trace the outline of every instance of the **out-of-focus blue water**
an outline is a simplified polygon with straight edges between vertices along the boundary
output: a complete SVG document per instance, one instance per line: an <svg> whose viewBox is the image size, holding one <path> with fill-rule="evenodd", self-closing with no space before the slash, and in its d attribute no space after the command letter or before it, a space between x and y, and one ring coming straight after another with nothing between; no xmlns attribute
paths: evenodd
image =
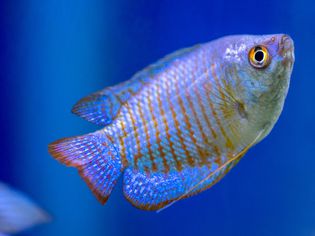
<svg viewBox="0 0 315 236"><path fill-rule="evenodd" d="M267 235L306 236L315 235L315 124L315 81L314 77L315 55L315 3L310 0L290 0L284 1L268 0L258 3L251 1L165 0L155 1L133 0L102 1L66 0L54 0L4 1L0 1L0 104L1 108L0 123L1 140L0 147L0 179L27 193L53 215L53 221L49 224L37 227L19 235L45 236L66 235L181 235L244 236L248 235L263 236ZM158 214L135 209L123 198L120 183L105 206L100 205L75 170L60 165L47 154L47 144L58 138L90 132L98 128L69 113L72 105L83 96L107 86L126 80L134 73L168 53L180 48L211 40L224 35L244 34L287 33L295 40L296 60L289 93L282 116L270 136L250 151L235 169L213 188L197 196L180 202Z"/></svg>

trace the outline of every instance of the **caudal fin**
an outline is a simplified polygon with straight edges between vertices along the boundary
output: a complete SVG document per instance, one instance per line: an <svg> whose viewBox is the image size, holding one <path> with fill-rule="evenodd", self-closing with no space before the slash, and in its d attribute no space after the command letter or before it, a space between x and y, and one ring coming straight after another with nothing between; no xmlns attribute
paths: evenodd
<svg viewBox="0 0 315 236"><path fill-rule="evenodd" d="M70 166L78 168L80 174L99 201L104 205L110 195L112 190L116 183L118 178L122 172L123 168L118 150L114 146L107 135L102 131L98 131L90 134L57 140L49 145L49 153L56 159L67 166Z"/></svg>

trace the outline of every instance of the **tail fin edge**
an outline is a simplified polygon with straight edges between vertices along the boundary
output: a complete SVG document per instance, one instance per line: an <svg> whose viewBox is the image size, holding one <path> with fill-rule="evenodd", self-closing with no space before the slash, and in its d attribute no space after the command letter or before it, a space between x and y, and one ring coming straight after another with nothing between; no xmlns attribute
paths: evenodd
<svg viewBox="0 0 315 236"><path fill-rule="evenodd" d="M102 204L106 203L124 168L122 164L119 152L108 136L102 130L97 132L84 135L61 139L49 144L48 151L55 159L67 166L76 167L80 175L86 183L97 199Z"/></svg>

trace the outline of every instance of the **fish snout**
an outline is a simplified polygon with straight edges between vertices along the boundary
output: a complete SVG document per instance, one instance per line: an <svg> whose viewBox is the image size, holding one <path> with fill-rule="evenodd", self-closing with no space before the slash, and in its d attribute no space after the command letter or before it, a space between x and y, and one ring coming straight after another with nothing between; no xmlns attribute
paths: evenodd
<svg viewBox="0 0 315 236"><path fill-rule="evenodd" d="M283 56L283 64L292 66L294 62L295 58L294 53L294 45L293 41L290 36L286 35L283 35L279 41L279 54L282 58Z"/></svg>

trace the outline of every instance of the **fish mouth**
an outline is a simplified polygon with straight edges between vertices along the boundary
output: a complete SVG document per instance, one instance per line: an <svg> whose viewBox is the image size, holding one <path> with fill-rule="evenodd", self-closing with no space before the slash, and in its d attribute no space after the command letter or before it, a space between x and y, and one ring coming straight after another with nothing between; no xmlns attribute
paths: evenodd
<svg viewBox="0 0 315 236"><path fill-rule="evenodd" d="M291 69L295 60L294 49L294 45L293 41L290 36L286 35L283 35L279 41L279 54L283 59L282 63L286 66L289 66Z"/></svg>

